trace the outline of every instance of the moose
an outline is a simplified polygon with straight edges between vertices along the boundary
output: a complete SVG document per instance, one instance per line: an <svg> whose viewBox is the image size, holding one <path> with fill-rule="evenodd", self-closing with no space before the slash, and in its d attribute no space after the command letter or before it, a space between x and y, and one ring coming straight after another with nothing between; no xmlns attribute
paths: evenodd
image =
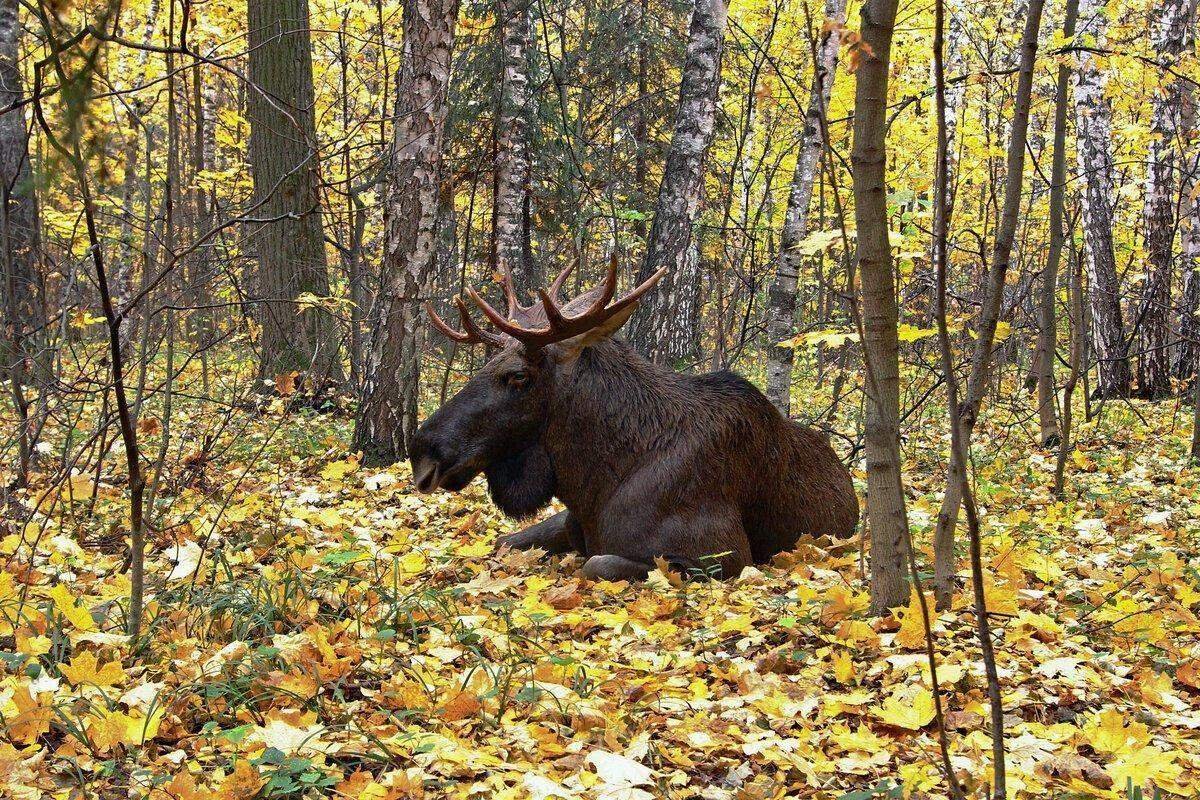
<svg viewBox="0 0 1200 800"><path fill-rule="evenodd" d="M804 535L846 538L857 526L859 509L849 473L822 434L783 416L749 381L729 371L697 375L680 374L648 361L614 335L666 271L661 270L614 302L618 273L613 260L603 283L561 305L560 290L572 267L565 268L531 306L520 305L510 277L501 282L508 308L503 315L470 287L467 294L497 331L486 330L473 320L462 297L454 299L463 330L451 328L427 302L425 308L435 329L458 343L486 345L492 354L482 369L419 427L409 447L413 481L418 491L461 490L482 471L494 503L509 516L526 519L558 497L567 510L501 541L515 548L541 548L552 553L575 551L584 556L583 573L592 579L633 580L645 578L661 557L676 571L734 578L750 563L763 563L793 546Z"/></svg>

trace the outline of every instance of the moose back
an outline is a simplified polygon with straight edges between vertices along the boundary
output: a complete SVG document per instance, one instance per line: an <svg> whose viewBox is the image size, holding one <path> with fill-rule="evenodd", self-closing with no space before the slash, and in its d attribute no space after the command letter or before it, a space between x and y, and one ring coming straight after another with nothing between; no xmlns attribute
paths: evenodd
<svg viewBox="0 0 1200 800"><path fill-rule="evenodd" d="M603 284L561 306L557 297L569 270L564 270L531 307L518 304L510 281L504 284L509 313L501 314L471 289L468 293L498 332L483 329L473 321L462 298L455 300L464 330L454 330L427 307L435 328L459 342L486 344L493 352L485 366L454 396L420 426L410 447L414 483L420 491L460 490L483 471L493 499L506 514L528 517L557 497L567 510L506 540L511 546L577 551L587 558L582 569L589 577L613 580L643 578L661 556L676 569L729 577L792 547L803 534L848 537L857 525L859 510L849 473L822 435L781 415L753 385L731 372L684 376L649 362L613 335L631 315L639 298L661 278L661 271L614 303L617 270L612 263Z"/></svg>

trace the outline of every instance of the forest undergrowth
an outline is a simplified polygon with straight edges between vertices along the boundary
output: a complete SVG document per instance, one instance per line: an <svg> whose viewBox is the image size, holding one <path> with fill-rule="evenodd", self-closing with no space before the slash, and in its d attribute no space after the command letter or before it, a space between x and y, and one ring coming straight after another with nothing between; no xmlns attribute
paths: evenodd
<svg viewBox="0 0 1200 800"><path fill-rule="evenodd" d="M217 415L179 395L171 429L147 410L138 424L148 461L162 447L172 465L155 478L146 631L136 647L125 636L127 496L116 446L102 465L55 484L49 476L67 430L47 428L34 481L7 508L0 537L0 795L15 798L459 798L844 798L943 796L931 685L917 600L884 618L870 619L857 541L806 540L794 551L725 583L657 571L640 584L589 582L580 575L581 558L497 549L497 537L520 526L492 508L481 478L462 494L417 495L406 465L366 469L351 452L348 414L300 409L290 396L258 398ZM1011 797L1194 797L1200 788L1200 583L1195 552L1200 523L1200 471L1187 457L1191 411L1179 405L1108 401L1079 431L1062 501L1050 497L1055 452L1036 447L1037 423L991 408L973 447L1006 722ZM980 794L990 773L986 697L968 592L933 624L953 767ZM916 422L905 439L910 519L923 564L942 488L948 437L941 424Z"/></svg>

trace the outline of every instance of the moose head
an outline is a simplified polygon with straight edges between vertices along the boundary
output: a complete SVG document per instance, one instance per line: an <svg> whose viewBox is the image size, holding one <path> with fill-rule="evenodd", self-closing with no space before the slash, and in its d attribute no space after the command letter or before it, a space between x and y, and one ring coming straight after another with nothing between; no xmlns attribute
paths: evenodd
<svg viewBox="0 0 1200 800"><path fill-rule="evenodd" d="M471 289L468 294L496 331L484 330L472 319L462 298L455 300L463 330L452 329L427 305L434 327L457 342L486 344L493 353L484 367L418 429L410 448L414 483L419 490L460 490L482 471L496 504L510 516L528 516L557 497L567 510L502 541L514 547L538 547L555 552L574 550L587 556L582 571L591 578L619 579L644 577L661 558L680 569L728 576L793 546L800 535L847 537L857 524L858 506L848 472L821 434L783 417L752 384L730 372L686 376L651 363L613 335L664 273L660 271L616 301L616 264L610 264L604 283L565 304L558 297L568 273L564 270L530 307L520 305L510 280L503 282L508 314L501 314Z"/></svg>
<svg viewBox="0 0 1200 800"><path fill-rule="evenodd" d="M612 259L604 283L562 305L559 295L572 267L562 270L548 290L538 290L538 302L525 307L518 302L511 278L502 282L508 314L501 314L471 287L466 293L500 333L484 330L474 322L462 297L455 299L463 330L452 329L426 302L426 310L435 328L458 343L486 345L493 354L486 364L461 390L422 425L411 443L410 454L416 488L423 492L440 488L458 492L480 473L485 471L494 500L508 515L526 517L550 502L554 488L552 466L540 440L546 428L556 377L571 367L585 349L607 339L629 319L640 298L662 278L664 268L616 301L617 265Z"/></svg>

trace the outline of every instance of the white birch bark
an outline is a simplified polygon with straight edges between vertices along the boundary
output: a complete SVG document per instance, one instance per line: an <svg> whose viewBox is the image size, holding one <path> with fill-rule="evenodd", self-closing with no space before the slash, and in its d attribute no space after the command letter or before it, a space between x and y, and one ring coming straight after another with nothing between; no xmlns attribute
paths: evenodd
<svg viewBox="0 0 1200 800"><path fill-rule="evenodd" d="M1151 135L1144 195L1144 218L1147 255L1142 299L1137 327L1137 382L1139 396L1153 399L1168 395L1171 391L1169 361L1169 318L1178 181L1175 175L1181 165L1180 147L1183 119L1184 82L1165 70L1160 73L1163 84L1152 98ZM1194 0L1160 0L1155 9L1156 18L1152 36L1153 51L1159 60L1173 66L1183 53L1192 49Z"/></svg>
<svg viewBox="0 0 1200 800"><path fill-rule="evenodd" d="M496 119L495 188L495 228L497 268L511 275L519 297L529 303L530 294L542 283L533 265L529 250L529 237L531 94L529 67L532 27L530 0L497 0L497 23L500 29L502 68L498 115Z"/></svg>
<svg viewBox="0 0 1200 800"><path fill-rule="evenodd" d="M727 10L723 0L696 0L691 21L674 130L656 205L646 257L638 273L638 281L645 280L664 265L669 268L658 288L642 301L643 307L634 318L630 339L647 357L659 363L694 357L698 348L698 259L693 257L693 231L701 201L705 160L714 135L716 106L720 85L720 69Z"/></svg>
<svg viewBox="0 0 1200 800"><path fill-rule="evenodd" d="M389 168L385 212L386 238L381 289L376 302L372 334L365 365L361 404L355 432L356 445L370 464L386 464L404 458L416 425L420 354L425 326L420 303L428 294L436 257L439 180L447 111L447 95L458 0L405 0L402 61L397 80L397 107Z"/></svg>
<svg viewBox="0 0 1200 800"><path fill-rule="evenodd" d="M1077 165L1084 184L1081 202L1083 219L1089 308L1091 317L1091 347L1097 358L1099 379L1094 393L1099 397L1116 397L1128 395L1130 388L1130 370L1112 237L1114 181L1111 153L1111 109L1104 95L1105 77L1099 70L1091 53L1081 49L1074 74L1074 95ZM1094 48L1103 46L1106 27L1105 0L1081 0L1076 39Z"/></svg>
<svg viewBox="0 0 1200 800"><path fill-rule="evenodd" d="M790 412L790 392L794 350L778 345L792 337L795 325L796 297L801 257L796 247L809 233L809 209L816 177L819 172L824 139L823 125L835 76L847 0L826 0L824 30L818 50L804 128L798 150L780 242L776 274L770 288L766 323L768 340L767 365L767 397L786 417Z"/></svg>

